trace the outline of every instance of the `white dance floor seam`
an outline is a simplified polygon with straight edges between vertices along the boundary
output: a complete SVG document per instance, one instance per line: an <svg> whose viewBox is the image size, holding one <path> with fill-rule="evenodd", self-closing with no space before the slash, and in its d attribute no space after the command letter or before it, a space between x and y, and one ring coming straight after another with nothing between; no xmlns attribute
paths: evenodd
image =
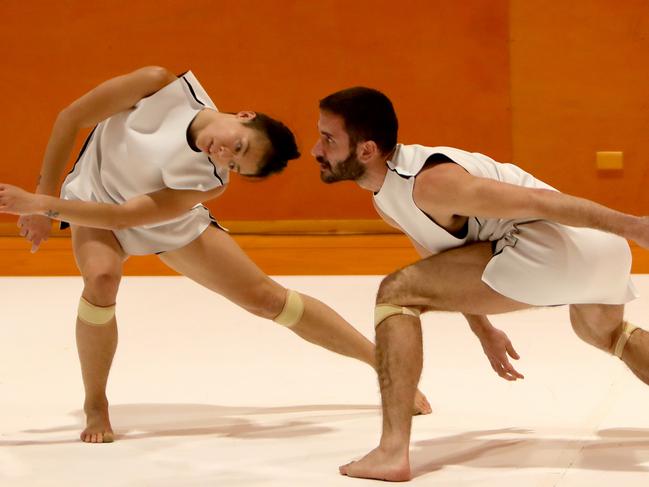
<svg viewBox="0 0 649 487"><path fill-rule="evenodd" d="M108 387L116 443L95 445L81 443L83 392L74 339L76 307L82 286L81 278L6 278L0 278L3 316L0 337L0 486L183 486L359 486L379 483L339 476L337 466L363 455L378 444L381 420L377 379L370 367L311 345L279 326L249 314L186 279L178 277L125 277L118 300L119 345ZM512 384L496 376L462 317L456 314L428 314L424 316L424 368L420 388L433 404L433 415L414 418L411 454L415 485L502 487L649 486L649 390L618 360L583 344L572 332L565 307L520 312L492 317L493 323L508 334L522 359L515 364L526 379ZM373 300L380 278L376 276L277 277L282 284L321 299L339 312L365 335L373 339ZM633 276L643 297L627 305L627 319L649 329L649 274Z"/></svg>

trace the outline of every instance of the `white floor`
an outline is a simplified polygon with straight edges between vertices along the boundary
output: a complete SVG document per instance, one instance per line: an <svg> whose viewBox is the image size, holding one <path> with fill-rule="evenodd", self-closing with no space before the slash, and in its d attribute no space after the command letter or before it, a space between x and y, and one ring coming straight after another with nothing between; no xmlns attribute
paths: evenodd
<svg viewBox="0 0 649 487"><path fill-rule="evenodd" d="M0 486L358 486L378 483L338 476L337 466L363 454L376 445L381 424L377 380L369 367L311 346L280 327L250 315L182 278L132 278L124 278L119 302L120 342L109 386L113 425L119 440L113 444L87 445L77 440L82 424L82 390L74 342L73 325L81 282L78 278L0 278L2 321L0 325ZM414 485L486 486L649 486L649 390L617 360L582 344L570 331L566 307L496 316L493 322L507 332L522 357L518 366L527 379L512 385L493 374L477 342L458 315L427 315L424 320L425 364L421 387L433 404L434 414L414 419L412 450ZM325 300L368 336L372 336L371 314L378 277L280 277L281 283ZM634 276L643 297L628 305L627 318L638 323L649 323L649 276Z"/></svg>

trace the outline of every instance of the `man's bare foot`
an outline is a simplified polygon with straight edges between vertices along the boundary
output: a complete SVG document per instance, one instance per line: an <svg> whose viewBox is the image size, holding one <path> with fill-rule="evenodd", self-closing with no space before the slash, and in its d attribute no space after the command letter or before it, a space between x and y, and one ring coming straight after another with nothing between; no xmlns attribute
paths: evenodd
<svg viewBox="0 0 649 487"><path fill-rule="evenodd" d="M376 448L360 460L339 467L340 474L348 476L398 482L411 480L411 474L408 456L407 454L390 454L378 448Z"/></svg>
<svg viewBox="0 0 649 487"><path fill-rule="evenodd" d="M414 404L413 415L426 415L432 413L432 409L426 397L417 389L415 396Z"/></svg>
<svg viewBox="0 0 649 487"><path fill-rule="evenodd" d="M114 441L114 436L109 417L108 410L107 402L99 406L85 406L84 409L86 416L86 428L80 433L80 438L83 442L90 443L110 443Z"/></svg>

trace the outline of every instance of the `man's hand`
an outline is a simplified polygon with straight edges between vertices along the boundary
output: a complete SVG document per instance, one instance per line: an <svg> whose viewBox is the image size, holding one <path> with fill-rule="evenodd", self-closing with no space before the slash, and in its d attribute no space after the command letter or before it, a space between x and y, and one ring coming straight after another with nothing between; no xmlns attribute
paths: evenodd
<svg viewBox="0 0 649 487"><path fill-rule="evenodd" d="M494 371L501 377L509 381L513 381L525 378L512 366L507 355L516 360L520 358L506 334L502 331L492 326L491 328L478 335L484 352L488 359Z"/></svg>
<svg viewBox="0 0 649 487"><path fill-rule="evenodd" d="M39 248L40 244L48 239L51 231L51 219L47 217L39 215L24 215L19 218L17 226L20 228L20 235L24 237L32 243L31 253L35 253Z"/></svg>
<svg viewBox="0 0 649 487"><path fill-rule="evenodd" d="M494 371L501 377L507 380L512 381L525 378L510 364L508 356L516 360L520 358L515 350L506 334L493 326L485 315L481 315L463 314L473 331L480 341L483 349Z"/></svg>

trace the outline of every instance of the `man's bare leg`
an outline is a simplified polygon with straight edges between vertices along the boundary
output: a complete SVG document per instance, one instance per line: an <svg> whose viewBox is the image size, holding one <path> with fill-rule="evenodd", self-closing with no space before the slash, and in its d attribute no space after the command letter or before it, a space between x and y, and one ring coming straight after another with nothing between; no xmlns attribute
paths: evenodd
<svg viewBox="0 0 649 487"><path fill-rule="evenodd" d="M106 393L107 380L117 345L117 327L115 317L103 326L90 325L77 317L76 330L77 347L80 361L85 392L84 411L86 415L86 427L80 434L81 441L91 443L104 443L113 441L113 431L110 423ZM88 302L101 307L114 305L120 280L122 266L125 256L111 231L72 226L73 245L76 261L84 279L84 289L82 295Z"/></svg>
<svg viewBox="0 0 649 487"><path fill-rule="evenodd" d="M602 350L612 354L623 327L624 319L624 305L587 304L570 305L570 317L573 328L578 336L588 343ZM622 359L634 374L645 383L649 385L649 333L641 328L632 333L623 350Z"/></svg>
<svg viewBox="0 0 649 487"><path fill-rule="evenodd" d="M384 320L377 328L377 354L379 358L379 378L383 403L383 430L379 446L360 460L340 467L340 472L344 475L382 480L403 481L410 479L409 450L411 419L407 413L412 406L412 400L421 371L422 358L420 318L403 315L395 315ZM498 294L481 281L481 276L492 254L490 244L486 242L454 249L422 260L390 275L381 284L377 297L377 304L390 304L426 310L451 311L480 315L496 314L528 308L529 305L517 302Z"/></svg>
<svg viewBox="0 0 649 487"><path fill-rule="evenodd" d="M214 227L209 227L201 236L183 248L160 255L161 260L171 268L204 286L222 295L255 315L271 319L280 314L286 300L286 290L262 272L240 248L228 234ZM304 311L299 322L289 329L304 339L334 352L365 362L376 370L375 346L330 307L309 296L301 295L304 305ZM414 409L417 414L428 414L432 410L423 394L418 393Z"/></svg>
<svg viewBox="0 0 649 487"><path fill-rule="evenodd" d="M389 481L405 481L410 480L409 448L412 418L409 412L421 373L423 360L421 323L418 317L403 315L395 315L384 320L377 329L377 357L379 368L378 373L382 399L383 431L379 446L361 460L340 467L340 472L345 475L371 478Z"/></svg>

